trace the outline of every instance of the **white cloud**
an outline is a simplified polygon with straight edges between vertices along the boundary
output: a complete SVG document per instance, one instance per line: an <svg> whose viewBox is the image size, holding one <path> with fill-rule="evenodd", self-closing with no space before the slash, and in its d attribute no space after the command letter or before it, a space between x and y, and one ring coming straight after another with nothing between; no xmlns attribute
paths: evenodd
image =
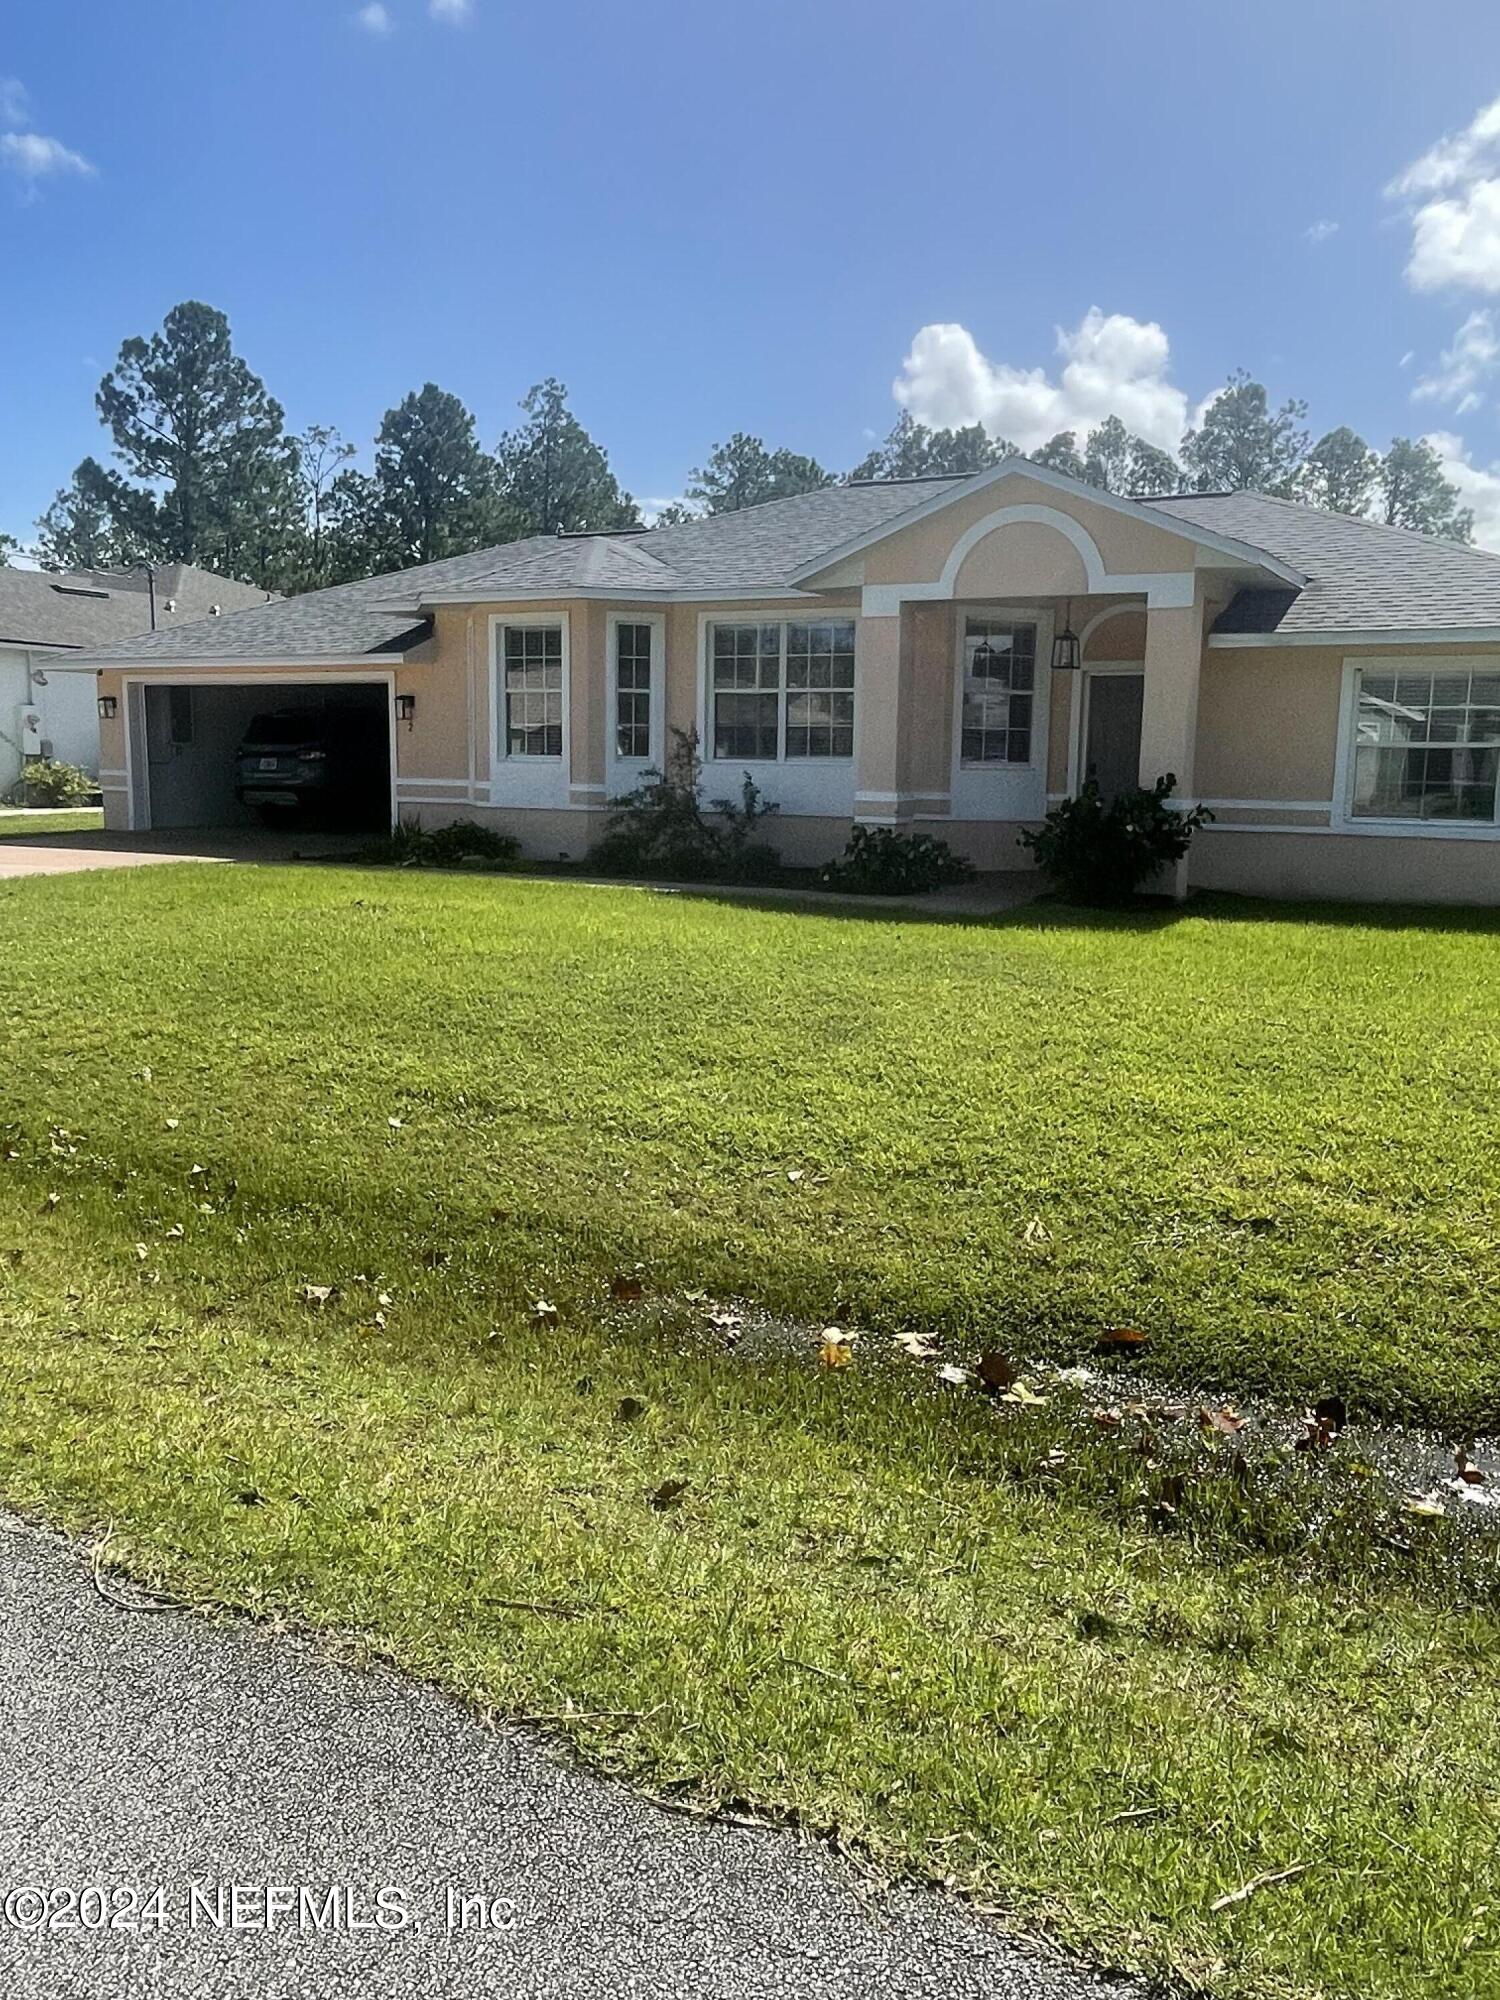
<svg viewBox="0 0 1500 2000"><path fill-rule="evenodd" d="M1440 455L1444 475L1458 488L1463 504L1474 511L1474 539L1480 547L1500 553L1500 464L1485 466L1474 464L1466 456L1463 438L1451 432L1428 433L1424 440Z"/></svg>
<svg viewBox="0 0 1500 2000"><path fill-rule="evenodd" d="M1303 233L1306 241L1314 246L1322 244L1338 232L1340 225L1336 220L1320 219L1311 224Z"/></svg>
<svg viewBox="0 0 1500 2000"><path fill-rule="evenodd" d="M1387 192L1396 199L1409 199L1437 195L1464 185L1481 176L1488 167L1500 161L1500 96L1477 113L1468 126L1459 132L1447 134L1388 184Z"/></svg>
<svg viewBox="0 0 1500 2000"><path fill-rule="evenodd" d="M428 0L428 13L433 20L456 26L466 25L472 15L472 0Z"/></svg>
<svg viewBox="0 0 1500 2000"><path fill-rule="evenodd" d="M1055 380L1042 368L1022 368L987 358L963 325L935 323L919 329L892 390L898 403L918 421L940 428L977 423L1029 451L1063 429L1082 432L1114 413L1131 430L1164 449L1175 450L1186 422L1187 397L1167 379L1170 360L1169 340L1160 325L1091 307L1074 330L1057 329L1056 345L1063 364Z"/></svg>
<svg viewBox="0 0 1500 2000"><path fill-rule="evenodd" d="M1388 184L1387 195L1410 205L1412 245L1406 271L1409 284L1418 291L1432 291L1451 286L1485 292L1500 292L1500 101L1499 97L1479 111L1467 127L1445 136Z"/></svg>
<svg viewBox="0 0 1500 2000"><path fill-rule="evenodd" d="M390 35L394 31L395 22L388 8L378 0L371 0L360 9L355 17L359 26L372 35L382 37Z"/></svg>
<svg viewBox="0 0 1500 2000"><path fill-rule="evenodd" d="M1487 308L1473 311L1458 328L1450 347L1443 352L1433 373L1420 377L1412 390L1413 401L1428 400L1452 406L1456 415L1464 415L1480 406L1479 384L1492 374L1500 360L1500 335L1496 329L1493 312Z"/></svg>
<svg viewBox="0 0 1500 2000"><path fill-rule="evenodd" d="M89 161L57 140L34 132L7 132L0 135L0 162L33 188L38 181L59 174L92 175L95 170Z"/></svg>
<svg viewBox="0 0 1500 2000"><path fill-rule="evenodd" d="M28 94L18 79L0 77L0 165L22 181L25 200L36 199L38 184L49 177L64 174L91 176L96 171L86 158L58 140L30 129L32 122Z"/></svg>

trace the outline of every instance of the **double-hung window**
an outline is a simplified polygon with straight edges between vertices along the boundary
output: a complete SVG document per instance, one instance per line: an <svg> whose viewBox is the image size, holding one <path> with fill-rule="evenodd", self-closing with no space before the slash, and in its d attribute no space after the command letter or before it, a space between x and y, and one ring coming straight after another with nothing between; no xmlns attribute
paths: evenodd
<svg viewBox="0 0 1500 2000"><path fill-rule="evenodd" d="M1350 818L1492 825L1497 820L1497 778L1500 774L1500 669L1492 663L1454 664L1425 669L1393 671L1375 666L1355 668L1352 763L1348 809Z"/></svg>
<svg viewBox="0 0 1500 2000"><path fill-rule="evenodd" d="M855 625L851 619L819 620L713 624L710 635L710 728L713 758L728 761L853 759L855 680Z"/></svg>
<svg viewBox="0 0 1500 2000"><path fill-rule="evenodd" d="M961 735L961 762L966 765L1027 764L1031 762L1032 730L1037 640L1036 624L967 616L964 636Z"/></svg>
<svg viewBox="0 0 1500 2000"><path fill-rule="evenodd" d="M500 635L500 659L503 681L505 756L512 758L562 759L563 743L564 644L562 626L554 624L503 625Z"/></svg>
<svg viewBox="0 0 1500 2000"><path fill-rule="evenodd" d="M651 734L653 629L651 624L619 621L614 627L615 667L615 754L619 759L648 760L652 753Z"/></svg>

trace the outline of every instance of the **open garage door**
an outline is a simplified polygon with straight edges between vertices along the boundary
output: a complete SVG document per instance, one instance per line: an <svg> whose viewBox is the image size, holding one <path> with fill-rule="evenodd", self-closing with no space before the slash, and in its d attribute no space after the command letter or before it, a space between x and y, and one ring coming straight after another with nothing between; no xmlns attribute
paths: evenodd
<svg viewBox="0 0 1500 2000"><path fill-rule="evenodd" d="M260 679L253 682L143 683L129 709L138 821L153 829L273 826L331 831L386 831L393 821L389 688L384 682L276 682Z"/></svg>

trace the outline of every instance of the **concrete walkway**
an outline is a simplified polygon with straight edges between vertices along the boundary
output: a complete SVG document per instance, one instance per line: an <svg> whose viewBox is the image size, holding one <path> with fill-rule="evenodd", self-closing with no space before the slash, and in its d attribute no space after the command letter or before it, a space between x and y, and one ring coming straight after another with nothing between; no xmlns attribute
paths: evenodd
<svg viewBox="0 0 1500 2000"><path fill-rule="evenodd" d="M575 1768L536 1736L512 1727L490 1734L444 1696L391 1672L351 1669L311 1644L242 1624L113 1608L96 1595L82 1550L0 1514L0 1995L17 2000L583 2000L1122 2000L1127 1989L1012 1943L974 1914L924 1891L874 1898L844 1868L785 1835L691 1822ZM158 1914L111 1931L94 1928L96 1897L70 1905L52 1892L96 1887ZM47 1910L85 1919L48 1931Z"/></svg>
<svg viewBox="0 0 1500 2000"><path fill-rule="evenodd" d="M353 855L369 843L371 835L310 832L282 832L250 828L242 830L192 830L137 834L102 832L0 838L0 879L188 861L284 862L301 859L330 859Z"/></svg>

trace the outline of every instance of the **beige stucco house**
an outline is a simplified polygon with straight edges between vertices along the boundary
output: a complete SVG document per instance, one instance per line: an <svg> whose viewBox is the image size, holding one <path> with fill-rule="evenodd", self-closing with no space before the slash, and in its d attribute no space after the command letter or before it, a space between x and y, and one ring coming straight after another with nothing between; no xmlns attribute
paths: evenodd
<svg viewBox="0 0 1500 2000"><path fill-rule="evenodd" d="M697 728L710 795L735 790L747 769L781 809L771 828L787 859L816 863L840 853L855 822L937 833L985 870L1026 866L1016 835L1093 774L1107 791L1175 772L1179 799L1213 809L1177 885L1301 897L1500 902L1500 557L1248 492L1131 501L1013 458L973 477L848 485L646 533L532 539L226 616L95 654L107 820L119 829L215 822L238 813L223 774L251 710L322 699L330 683L363 688L388 714L390 814L431 822L470 817L514 832L533 855L584 857L616 797L663 757L669 727ZM1082 640L1078 672L1052 670L1052 637L1069 623Z"/></svg>

